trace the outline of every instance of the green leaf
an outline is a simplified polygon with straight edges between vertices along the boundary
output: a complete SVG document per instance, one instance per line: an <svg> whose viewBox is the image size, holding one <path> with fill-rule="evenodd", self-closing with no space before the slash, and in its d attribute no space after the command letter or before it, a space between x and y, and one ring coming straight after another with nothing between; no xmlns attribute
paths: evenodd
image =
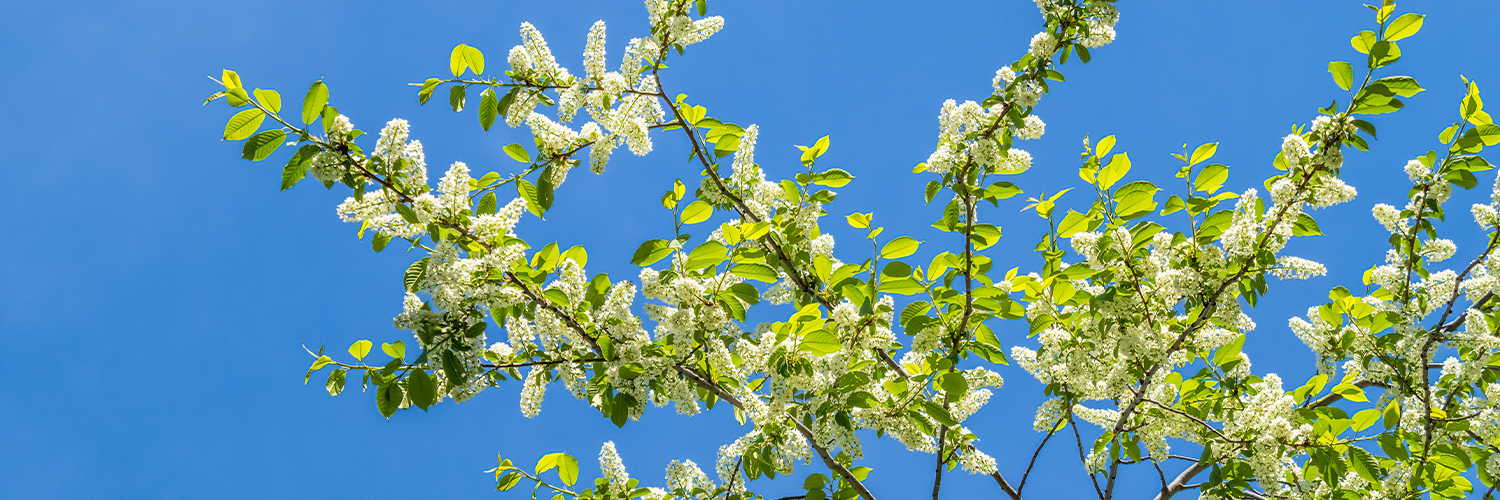
<svg viewBox="0 0 1500 500"><path fill-rule="evenodd" d="M1381 418L1381 410L1370 408L1357 412L1353 417L1354 423L1353 428L1356 432L1360 432L1374 425Z"/></svg>
<svg viewBox="0 0 1500 500"><path fill-rule="evenodd" d="M1294 224L1293 231L1293 236L1312 236L1323 235L1320 228L1314 219L1305 213L1301 213Z"/></svg>
<svg viewBox="0 0 1500 500"><path fill-rule="evenodd" d="M914 279L908 278L901 278L899 279L888 279L881 281L879 288L880 292L897 294L902 295L912 295L922 293L927 290L926 286Z"/></svg>
<svg viewBox="0 0 1500 500"><path fill-rule="evenodd" d="M618 370L618 376L623 379L630 380L637 378L644 373L645 369L643 365L639 363L629 363L621 366Z"/></svg>
<svg viewBox="0 0 1500 500"><path fill-rule="evenodd" d="M701 200L696 200L685 207L681 213L681 222L688 225L700 223L709 219L713 213L713 206Z"/></svg>
<svg viewBox="0 0 1500 500"><path fill-rule="evenodd" d="M413 293L418 291L418 286L425 273L430 257L425 257L412 263L405 272L403 278L403 283L407 291Z"/></svg>
<svg viewBox="0 0 1500 500"><path fill-rule="evenodd" d="M1378 41L1371 46L1369 56L1369 68L1378 68L1386 66L1395 62L1401 57L1401 52L1399 47L1395 42L1383 41Z"/></svg>
<svg viewBox="0 0 1500 500"><path fill-rule="evenodd" d="M1353 69L1350 63L1343 61L1333 61L1329 63L1328 71L1333 77L1336 83L1341 89L1350 90L1353 83Z"/></svg>
<svg viewBox="0 0 1500 500"><path fill-rule="evenodd" d="M923 400L922 406L926 414L941 424L950 427L959 425L959 421L954 418L950 413L939 404L929 401Z"/></svg>
<svg viewBox="0 0 1500 500"><path fill-rule="evenodd" d="M1002 232L999 227L989 224L978 224L973 227L973 236L977 250L983 250L988 248L999 242L1002 236Z"/></svg>
<svg viewBox="0 0 1500 500"><path fill-rule="evenodd" d="M473 71L476 76L481 75L484 71L485 63L483 53L478 49L474 47L465 45L461 45L464 49L463 56L469 69Z"/></svg>
<svg viewBox="0 0 1500 500"><path fill-rule="evenodd" d="M1246 336L1242 334L1229 343L1219 348L1215 353L1212 359L1214 364L1222 367L1234 362L1240 361L1240 354L1244 344Z"/></svg>
<svg viewBox="0 0 1500 500"><path fill-rule="evenodd" d="M1413 13L1408 13L1400 16L1392 22L1385 32L1385 40L1390 41L1396 41L1416 34L1421 29L1425 15Z"/></svg>
<svg viewBox="0 0 1500 500"><path fill-rule="evenodd" d="M1194 190L1204 192L1211 194L1221 188L1228 176L1228 167L1224 165L1215 163L1205 166L1194 181Z"/></svg>
<svg viewBox="0 0 1500 500"><path fill-rule="evenodd" d="M494 192L486 192L481 198L476 207L476 214L495 214L497 211L497 198Z"/></svg>
<svg viewBox="0 0 1500 500"><path fill-rule="evenodd" d="M499 491L507 491L518 485L523 476L521 473L515 472L509 472L498 479L496 490Z"/></svg>
<svg viewBox="0 0 1500 500"><path fill-rule="evenodd" d="M420 219L413 210L409 207L401 203L397 203L393 207L399 215L407 222L411 224L420 224Z"/></svg>
<svg viewBox="0 0 1500 500"><path fill-rule="evenodd" d="M880 253L881 258L888 259L897 259L909 256L916 252L921 242L909 236L901 236L894 239L883 246Z"/></svg>
<svg viewBox="0 0 1500 500"><path fill-rule="evenodd" d="M222 72L221 82L225 85L227 89L242 88L243 86L240 78L236 72L225 68Z"/></svg>
<svg viewBox="0 0 1500 500"><path fill-rule="evenodd" d="M836 188L846 185L855 178L846 171L838 168L833 168L813 176L813 184L824 185Z"/></svg>
<svg viewBox="0 0 1500 500"><path fill-rule="evenodd" d="M1372 84L1380 84L1401 97L1412 97L1424 90L1413 77L1406 76L1390 76L1372 82Z"/></svg>
<svg viewBox="0 0 1500 500"><path fill-rule="evenodd" d="M531 158L529 152L525 147L518 143L514 143L504 147L504 150L507 155L519 162L526 163L531 163Z"/></svg>
<svg viewBox="0 0 1500 500"><path fill-rule="evenodd" d="M1466 133L1464 137L1468 142L1477 141L1485 146L1494 146L1500 143L1500 126L1493 124L1483 124L1477 126ZM1455 165L1464 170L1475 171L1482 171L1491 168L1490 163L1478 156L1466 156L1456 157L1449 165Z"/></svg>
<svg viewBox="0 0 1500 500"><path fill-rule="evenodd" d="M399 384L391 383L379 386L376 396L377 407L382 416L389 418L395 413L404 398L404 393Z"/></svg>
<svg viewBox="0 0 1500 500"><path fill-rule="evenodd" d="M355 358L362 361L368 354L371 350L374 344L369 340L362 340L355 341L348 349L349 354Z"/></svg>
<svg viewBox="0 0 1500 500"><path fill-rule="evenodd" d="M261 161L267 158L283 145L286 134L282 129L272 129L257 133L246 141L242 150L242 158L254 161Z"/></svg>
<svg viewBox="0 0 1500 500"><path fill-rule="evenodd" d="M1109 154L1116 142L1116 138L1113 134L1100 140L1096 146L1095 151L1095 156L1102 158Z"/></svg>
<svg viewBox="0 0 1500 500"><path fill-rule="evenodd" d="M753 285L746 283L737 283L730 286L728 293L746 304L754 305L760 303L760 292Z"/></svg>
<svg viewBox="0 0 1500 500"><path fill-rule="evenodd" d="M408 391L413 404L424 410L436 403L438 396L436 384L425 370L418 369L411 372L408 381Z"/></svg>
<svg viewBox="0 0 1500 500"><path fill-rule="evenodd" d="M322 112L328 101L329 93L326 85L320 80L312 84L304 100L302 111L302 119L305 124L310 124L317 119Z"/></svg>
<svg viewBox="0 0 1500 500"><path fill-rule="evenodd" d="M399 341L399 340L394 343L382 343L382 351L389 356L395 359L404 360L405 352L405 348L404 341Z"/></svg>
<svg viewBox="0 0 1500 500"><path fill-rule="evenodd" d="M456 85L450 88L450 105L455 113L463 110L466 104L466 87L461 85Z"/></svg>
<svg viewBox="0 0 1500 500"><path fill-rule="evenodd" d="M1351 46L1356 50L1364 54L1369 54L1373 46L1378 40L1377 34L1370 30L1365 30L1351 39Z"/></svg>
<svg viewBox="0 0 1500 500"><path fill-rule="evenodd" d="M1367 481L1373 483L1379 482L1381 470L1377 461L1374 456L1367 451L1357 446L1350 446L1349 449L1350 464L1356 473Z"/></svg>
<svg viewBox="0 0 1500 500"><path fill-rule="evenodd" d="M962 398L967 392L969 388L968 382L962 373L958 372L950 372L941 377L941 386L946 393L946 397L949 402L955 402Z"/></svg>
<svg viewBox="0 0 1500 500"><path fill-rule="evenodd" d="M724 261L728 257L726 248L723 244L716 241L708 241L700 245L690 252L688 257L687 262L684 266L686 270L697 270L715 266Z"/></svg>
<svg viewBox="0 0 1500 500"><path fill-rule="evenodd" d="M481 102L478 115L483 130L488 131L493 124L498 114L498 101L495 96L493 89L486 89L481 94Z"/></svg>
<svg viewBox="0 0 1500 500"><path fill-rule="evenodd" d="M437 78L428 78L419 90L419 105L424 105L430 98L436 88L443 82Z"/></svg>
<svg viewBox="0 0 1500 500"><path fill-rule="evenodd" d="M859 408L874 408L879 404L879 400L868 392L862 391L857 391L851 394L845 399L848 406Z"/></svg>
<svg viewBox="0 0 1500 500"><path fill-rule="evenodd" d="M1127 153L1122 152L1113 156L1108 165L1100 169L1096 181L1096 185L1103 189L1108 190L1128 173L1131 168L1131 162Z"/></svg>
<svg viewBox="0 0 1500 500"><path fill-rule="evenodd" d="M468 62L465 56L465 49L468 47L464 44L459 44L453 48L450 54L450 70L455 78L460 77L468 67Z"/></svg>
<svg viewBox="0 0 1500 500"><path fill-rule="evenodd" d="M846 221L851 227L863 229L868 228L872 218L872 213L860 213L856 212L846 216Z"/></svg>
<svg viewBox="0 0 1500 500"><path fill-rule="evenodd" d="M559 479L570 487L574 485L578 480L579 466L577 459L567 453L561 453L557 460L557 467Z"/></svg>
<svg viewBox="0 0 1500 500"><path fill-rule="evenodd" d="M1000 181L990 185L985 190L985 196L996 200L1007 199L1023 193L1022 189L1010 182Z"/></svg>
<svg viewBox="0 0 1500 500"><path fill-rule="evenodd" d="M666 240L658 239L652 239L642 243L635 252L631 262L638 266L649 266L672 254L674 250Z"/></svg>
<svg viewBox="0 0 1500 500"><path fill-rule="evenodd" d="M1069 211L1058 225L1058 238L1068 238L1080 232L1086 231L1091 220L1087 215L1069 209Z"/></svg>
<svg viewBox="0 0 1500 500"><path fill-rule="evenodd" d="M762 264L750 263L736 265L730 269L730 273L740 277L769 283L773 283L779 279L777 272L770 267Z"/></svg>
<svg viewBox="0 0 1500 500"><path fill-rule="evenodd" d="M279 113L282 105L280 96L277 91L268 89L255 89L254 94L258 102L263 106L270 109L271 114Z"/></svg>
<svg viewBox="0 0 1500 500"><path fill-rule="evenodd" d="M1166 216L1181 210L1185 208L1185 202L1177 195L1172 195L1167 200L1161 212L1161 215Z"/></svg>
<svg viewBox="0 0 1500 500"><path fill-rule="evenodd" d="M265 117L264 112L259 109L252 108L243 110L235 114L231 118L226 124L223 137L224 140L241 140L251 136L258 130Z"/></svg>
<svg viewBox="0 0 1500 500"><path fill-rule="evenodd" d="M1116 212L1119 217L1129 220L1149 214L1155 211L1158 203L1154 200L1155 193L1161 189L1147 181L1136 181L1123 186L1115 192L1114 197L1116 204Z"/></svg>
<svg viewBox="0 0 1500 500"><path fill-rule="evenodd" d="M803 339L799 346L800 350L818 355L824 355L838 352L842 347L842 345L837 337L826 330L821 329L808 333Z"/></svg>
<svg viewBox="0 0 1500 500"><path fill-rule="evenodd" d="M1367 397L1362 389L1352 384L1346 383L1338 385L1331 389L1331 393L1339 395L1351 401L1362 402L1368 401Z"/></svg>
<svg viewBox="0 0 1500 500"><path fill-rule="evenodd" d="M1190 165L1195 165L1213 157L1216 152L1218 142L1204 144L1195 149L1191 156Z"/></svg>
<svg viewBox="0 0 1500 500"><path fill-rule="evenodd" d="M540 200L537 187L533 185L525 179L520 179L517 183L517 187L518 195L526 201L528 211L539 218L542 218L545 211Z"/></svg>
<svg viewBox="0 0 1500 500"><path fill-rule="evenodd" d="M285 190L293 187L296 183L305 178L311 159L319 153L320 149L318 146L309 144L301 147L292 157L283 169L282 176L281 190Z"/></svg>
<svg viewBox="0 0 1500 500"><path fill-rule="evenodd" d="M388 245L391 240L391 236L385 233L376 233L372 239L372 249L377 253L382 251Z"/></svg>
<svg viewBox="0 0 1500 500"><path fill-rule="evenodd" d="M338 396L343 390L345 385L347 374L347 369L340 368L330 372L326 383L325 388L330 396Z"/></svg>

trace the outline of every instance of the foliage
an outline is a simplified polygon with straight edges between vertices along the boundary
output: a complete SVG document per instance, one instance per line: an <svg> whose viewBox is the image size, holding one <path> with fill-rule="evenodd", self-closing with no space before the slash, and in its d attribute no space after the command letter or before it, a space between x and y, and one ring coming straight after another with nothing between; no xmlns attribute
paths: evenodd
<svg viewBox="0 0 1500 500"><path fill-rule="evenodd" d="M1327 71L1348 96L1284 138L1265 191L1222 192L1231 168L1213 161L1217 142L1181 152L1180 187L1129 180L1133 163L1112 136L1083 144L1076 188L1030 196L1024 209L1049 222L1035 249L1042 259L1034 273L994 262L982 253L1001 238L1001 227L979 221L982 206L1017 203L1023 189L999 178L1028 169L1032 159L1013 142L1041 137L1046 125L1032 112L1069 59L1089 63L1092 50L1113 41L1119 15L1112 0L1038 0L1045 23L1024 55L995 74L993 93L979 101L944 103L934 153L913 170L926 178L925 201L943 201L937 227L953 246L925 264L908 259L927 241L885 234L873 213L850 213L843 222L866 232L872 253L843 262L819 222L853 175L818 163L831 146L828 136L802 148L800 173L773 181L753 158L759 127L735 124L663 86L666 62L722 28L703 0L648 0L652 36L630 40L618 71L607 71L603 22L590 29L582 76L558 65L538 30L525 23L500 72L479 48L459 44L448 58L452 75L417 84L421 104L446 91L452 110L475 109L481 127L528 125L535 141L504 148L524 166L517 174L474 176L458 162L430 189L423 152L403 119L390 120L370 147L317 81L286 117L279 92L248 87L226 69L213 96L241 109L225 124L224 140L244 140L243 158L265 162L287 144L298 146L282 169L283 191L308 178L354 190L338 211L381 251L398 239L422 255L403 274L405 308L394 324L414 333L414 343L357 341L344 356L317 352L306 377L325 370L331 396L356 379L384 416L469 397L511 379L522 383L521 411L533 417L553 381L621 427L655 404L692 415L724 403L753 430L720 449L715 481L690 461L672 463L663 486L646 488L629 476L611 442L600 450L600 477L580 485L579 460L565 452L545 455L531 468L501 458L493 471L500 491L529 483L560 498L758 498L749 485L816 460L831 472L805 475L806 499L869 499L859 429L937 457L936 498L944 469L990 475L1010 498L1021 499L1031 467L1013 484L977 445L980 431L964 425L1004 382L996 371L1014 362L1044 384L1048 399L1036 412L1041 446L1068 429L1100 499L1112 498L1123 465L1182 459L1189 464L1157 494L1160 500L1192 488L1213 498L1462 498L1500 473L1500 418L1487 391L1500 389L1496 338L1500 214L1492 203L1470 209L1489 243L1458 270L1434 267L1457 252L1436 230L1454 187L1472 189L1491 164L1477 154L1500 139L1473 81L1437 147L1405 166L1411 185L1408 206L1375 205L1373 215L1390 233L1388 259L1365 272L1365 290L1336 289L1289 327L1319 356L1319 374L1300 384L1254 373L1241 349L1254 324L1241 310L1269 293L1273 280L1323 275L1322 264L1281 253L1290 239L1324 232L1308 210L1349 202L1357 192L1339 178L1346 148L1366 151L1377 130L1364 116L1396 112L1423 88L1412 78L1384 74L1401 56L1399 41L1421 30L1423 15L1396 14L1392 1L1371 7L1377 24L1350 39L1362 62L1331 62ZM696 185L677 181L659 198L677 231L640 244L630 261L642 269L634 280L587 274L588 251L554 242L534 246L513 231L526 212L541 219L586 149L590 170L600 174L619 145L640 156L653 150L652 133L682 134L703 171ZM1003 347L1000 324L1027 326L1030 347ZM783 304L784 321L748 325L750 308ZM1061 197L1075 189L1093 201L1072 207ZM568 126L582 109L592 119L576 130ZM1173 446L1197 450L1197 458L1170 455ZM697 239L683 232L690 226L714 227ZM651 302L636 307L637 289Z"/></svg>

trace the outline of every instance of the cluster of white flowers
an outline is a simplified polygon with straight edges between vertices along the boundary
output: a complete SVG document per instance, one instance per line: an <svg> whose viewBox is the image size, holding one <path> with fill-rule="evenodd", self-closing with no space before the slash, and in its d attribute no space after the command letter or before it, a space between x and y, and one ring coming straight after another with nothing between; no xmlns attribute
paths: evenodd
<svg viewBox="0 0 1500 500"><path fill-rule="evenodd" d="M997 138L985 135L994 122L1003 118L998 114L1004 110L999 105L986 110L973 101L966 101L961 105L950 99L944 103L939 118L939 145L926 162L927 170L941 174L962 166L969 160L991 172L1004 173L1019 173L1031 168L1031 155L1025 151L1013 148L1005 148ZM1039 138L1045 130L1045 124L1038 118L1028 117L1025 127L1018 131L1022 138Z"/></svg>
<svg viewBox="0 0 1500 500"><path fill-rule="evenodd" d="M608 488L611 492L626 492L630 478L613 442L608 440L602 445L599 455L599 467L603 478L607 480Z"/></svg>
<svg viewBox="0 0 1500 500"><path fill-rule="evenodd" d="M1278 257L1276 267L1271 271L1275 276L1282 279L1308 279L1314 277L1326 275L1326 267L1321 263L1293 256Z"/></svg>

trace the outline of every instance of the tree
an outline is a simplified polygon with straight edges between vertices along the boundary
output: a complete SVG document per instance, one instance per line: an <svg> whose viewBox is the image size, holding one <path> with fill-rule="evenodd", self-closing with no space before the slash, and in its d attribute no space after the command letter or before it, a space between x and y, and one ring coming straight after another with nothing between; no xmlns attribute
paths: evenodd
<svg viewBox="0 0 1500 500"><path fill-rule="evenodd" d="M1112 0L1038 1L1046 24L1020 59L996 72L993 93L979 102L944 103L935 151L914 170L927 178L926 201L945 201L937 227L952 246L928 263L906 261L923 243L910 236L887 237L871 213L852 213L841 222L866 231L872 253L837 259L819 221L852 174L818 165L829 138L802 148L803 173L774 182L754 159L758 127L733 124L665 85L666 62L723 27L704 1L649 0L651 37L630 40L618 71L608 71L603 22L590 29L582 76L559 66L538 30L526 23L503 72L488 71L481 50L461 44L450 55L451 78L429 78L417 91L422 104L446 90L450 107L461 112L476 90L481 127L527 125L536 140L505 149L526 167L516 174L474 176L458 162L430 189L423 152L402 119L388 122L368 153L357 142L364 134L332 105L323 82L311 85L298 116L284 117L278 92L248 88L228 69L211 98L242 108L226 125L224 139L245 141L244 158L265 161L289 140L298 146L283 170L283 190L311 177L329 188L342 183L354 192L338 209L379 252L398 238L423 256L405 271L406 309L394 322L416 336L411 353L403 340L382 344L383 359L365 339L338 355L318 351L307 376L328 369L326 389L336 396L356 374L383 415L468 398L499 383L523 383L521 410L532 416L553 381L622 427L652 404L691 414L725 404L754 430L721 448L716 481L691 461L671 464L663 488L644 488L628 475L611 442L600 451L601 478L579 486L579 460L559 452L523 468L503 458L492 471L501 490L529 483L565 498L756 498L748 484L816 461L830 471L805 476L806 498L875 498L864 485L860 430L871 430L935 458L934 499L946 469L989 475L1009 498L1022 499L1031 469L1001 472L965 423L1003 383L995 365L1017 364L1043 383L1049 400L1037 411L1038 450L1068 433L1100 499L1114 498L1122 466L1150 463L1161 475L1160 500L1191 489L1215 498L1458 498L1474 492L1473 477L1492 489L1500 424L1487 395L1499 378L1489 363L1497 346L1494 266L1500 216L1493 203L1471 207L1489 245L1458 269L1429 268L1456 255L1456 246L1436 233L1454 186L1470 190L1490 164L1476 153L1500 140L1473 81L1439 148L1407 163L1411 202L1404 208L1376 204L1373 216L1390 231L1388 259L1364 273L1365 290L1336 289L1290 327L1320 358L1319 374L1300 384L1254 373L1241 348L1254 325L1245 314L1277 281L1325 274L1322 264L1281 253L1294 237L1323 234L1309 210L1350 202L1356 191L1339 178L1346 148L1367 150L1376 130L1363 116L1396 112L1423 88L1412 78L1385 74L1400 57L1399 41L1421 30L1421 14L1397 14L1391 1L1372 8L1377 25L1350 39L1363 63L1331 62L1327 70L1348 95L1284 138L1265 192L1221 192L1230 168L1212 162L1217 142L1182 151L1177 195L1146 181L1126 182L1132 162L1111 136L1083 143L1077 190L1092 191L1092 204L1061 208L1063 192L1030 196L1025 208L1049 223L1036 248L1042 264L997 265L983 252L1000 241L1000 227L979 221L984 204L1018 203L1022 188L1000 178L1030 168L1030 156L1013 142L1041 137L1046 125L1032 113L1066 64L1113 40L1118 13ZM652 152L652 134L682 134L703 173L691 192L680 180L660 197L677 224L673 237L644 241L633 254L640 276L624 280L586 273L587 251L554 243L533 246L514 232L524 215L544 216L571 169L586 164L600 174L619 145L640 156ZM774 304L783 321L747 324L750 308ZM719 221L708 237L690 238L684 228ZM1001 325L1035 340L1014 339L1002 348ZM1171 480L1162 468L1178 458L1188 463ZM1172 456L1172 446L1194 450L1197 458ZM593 120L573 130L580 110Z"/></svg>

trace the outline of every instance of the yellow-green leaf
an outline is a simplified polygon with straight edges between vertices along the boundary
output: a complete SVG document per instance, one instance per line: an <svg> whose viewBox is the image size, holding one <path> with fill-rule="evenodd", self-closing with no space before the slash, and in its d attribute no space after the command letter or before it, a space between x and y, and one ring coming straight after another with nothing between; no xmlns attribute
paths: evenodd
<svg viewBox="0 0 1500 500"><path fill-rule="evenodd" d="M700 200L695 200L683 209L681 216L682 223L690 225L700 223L709 219L713 213L713 208L710 204Z"/></svg>
<svg viewBox="0 0 1500 500"><path fill-rule="evenodd" d="M1080 232L1087 231L1090 219L1087 215L1071 210L1068 213L1058 225L1058 238L1068 238Z"/></svg>
<svg viewBox="0 0 1500 500"><path fill-rule="evenodd" d="M1204 144L1195 149L1191 156L1190 165L1195 165L1213 157L1216 152L1218 142Z"/></svg>
<svg viewBox="0 0 1500 500"><path fill-rule="evenodd" d="M1351 39L1351 46L1356 50L1364 54L1368 54L1375 43L1380 40L1373 31L1365 30Z"/></svg>
<svg viewBox="0 0 1500 500"><path fill-rule="evenodd" d="M243 110L233 115L226 125L223 138L226 140L241 140L251 136L258 130L265 117L264 112L259 109L252 108Z"/></svg>
<svg viewBox="0 0 1500 500"><path fill-rule="evenodd" d="M466 64L474 73L477 76L483 73L485 65L483 53L478 49L474 47L465 45L461 45L464 49L463 54Z"/></svg>
<svg viewBox="0 0 1500 500"><path fill-rule="evenodd" d="M273 113L279 113L282 104L280 96L277 91L268 89L255 89L254 94L258 102L263 106L269 109Z"/></svg>
<svg viewBox="0 0 1500 500"><path fill-rule="evenodd" d="M1394 20L1385 32L1385 40L1390 41L1396 41L1416 34L1421 29L1425 15L1413 13L1407 13Z"/></svg>
<svg viewBox="0 0 1500 500"><path fill-rule="evenodd" d="M365 340L361 339L353 343L348 350L351 356L357 359L362 360L371 350L374 344L369 340Z"/></svg>
<svg viewBox="0 0 1500 500"><path fill-rule="evenodd" d="M1101 158L1109 154L1116 142L1116 138L1113 134L1100 140L1097 145L1095 151L1095 155Z"/></svg>
<svg viewBox="0 0 1500 500"><path fill-rule="evenodd" d="M327 103L328 99L328 88L321 80L312 84L304 100L302 112L302 119L305 124L310 124L319 117Z"/></svg>
<svg viewBox="0 0 1500 500"><path fill-rule="evenodd" d="M1353 72L1351 63L1343 61L1333 61L1329 63L1328 70L1333 77L1337 85L1344 90L1350 90L1353 83Z"/></svg>
<svg viewBox="0 0 1500 500"><path fill-rule="evenodd" d="M1131 162L1127 153L1122 152L1113 156L1107 166L1101 168L1096 179L1096 184L1102 189L1108 190L1128 173L1131 168Z"/></svg>
<svg viewBox="0 0 1500 500"><path fill-rule="evenodd" d="M1218 163L1205 166L1194 181L1194 190L1211 194L1220 189L1227 179L1228 173L1228 167Z"/></svg>
<svg viewBox="0 0 1500 500"><path fill-rule="evenodd" d="M881 250L881 258L890 259L896 259L905 257L913 254L919 247L920 241L908 236L900 236L887 243Z"/></svg>
<svg viewBox="0 0 1500 500"><path fill-rule="evenodd" d="M459 44L453 48L450 54L450 70L455 78L460 77L468 66L468 62L465 55L467 46L464 44Z"/></svg>

